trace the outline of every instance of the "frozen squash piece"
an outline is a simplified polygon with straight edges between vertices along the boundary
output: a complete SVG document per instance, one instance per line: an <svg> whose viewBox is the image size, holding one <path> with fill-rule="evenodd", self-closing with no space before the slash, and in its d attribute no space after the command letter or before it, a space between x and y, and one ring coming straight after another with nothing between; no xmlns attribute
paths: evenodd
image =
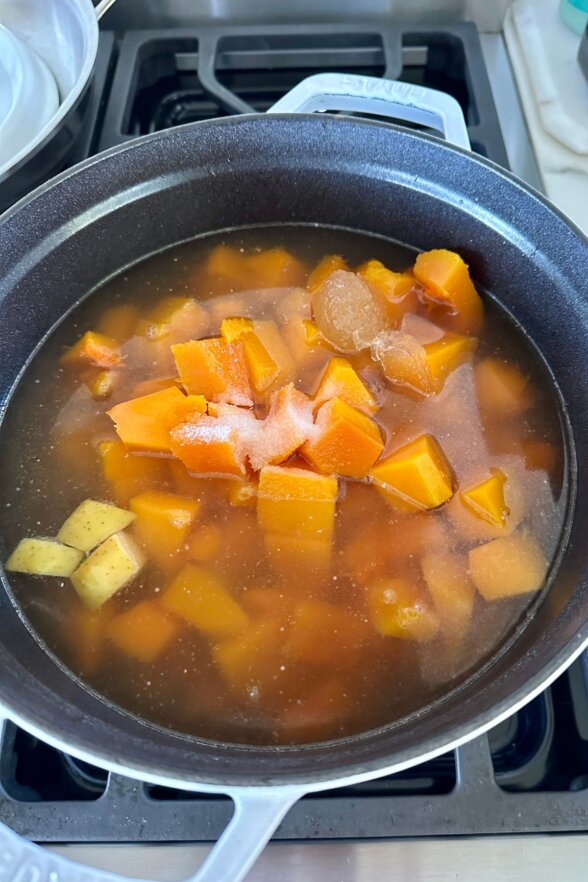
<svg viewBox="0 0 588 882"><path fill-rule="evenodd" d="M292 359L275 322L237 317L225 319L221 325L221 334L229 342L239 339L243 345L250 379L255 392L262 394L275 385L286 382L292 373L293 367Z"/></svg>
<svg viewBox="0 0 588 882"><path fill-rule="evenodd" d="M126 528L135 518L134 513L110 504L91 499L86 499L76 508L63 524L56 537L59 541L85 552L89 552L112 535Z"/></svg>
<svg viewBox="0 0 588 882"><path fill-rule="evenodd" d="M144 489L160 486L166 482L166 463L154 457L137 455L130 452L120 440L106 440L99 443L98 451L101 461L104 478L112 491L118 504L123 506L128 504L129 499Z"/></svg>
<svg viewBox="0 0 588 882"><path fill-rule="evenodd" d="M504 487L507 479L504 473L499 469L493 468L489 478L460 492L460 498L463 504L478 517L497 527L504 527L509 513L509 509L505 502Z"/></svg>
<svg viewBox="0 0 588 882"><path fill-rule="evenodd" d="M217 557L222 548L223 542L221 526L212 523L197 526L192 533L188 541L188 555L190 559L199 562L207 562Z"/></svg>
<svg viewBox="0 0 588 882"><path fill-rule="evenodd" d="M131 537L123 533L117 533L110 537L92 552L71 575L73 585L80 598L89 609L97 609L133 579L142 569L144 562L142 554Z"/></svg>
<svg viewBox="0 0 588 882"><path fill-rule="evenodd" d="M303 583L305 587L315 588L319 583L326 583L329 577L332 552L332 543L324 538L314 538L309 536L267 532L265 536L265 544L269 560L277 573L285 583L294 581L298 584Z"/></svg>
<svg viewBox="0 0 588 882"><path fill-rule="evenodd" d="M213 416L204 416L196 422L187 422L174 428L171 433L171 451L191 473L205 475L234 475L243 478L246 474L247 440L251 432L255 431L256 420L253 412L237 408L233 409L240 412L231 415L225 414L221 417Z"/></svg>
<svg viewBox="0 0 588 882"><path fill-rule="evenodd" d="M439 443L430 435L424 434L400 448L375 466L370 473L373 481L388 502L398 509L411 511L436 508L449 500L453 494L453 477L451 468Z"/></svg>
<svg viewBox="0 0 588 882"><path fill-rule="evenodd" d="M508 536L501 537L471 550L469 554L470 573L476 587L483 598L487 601L492 601L521 594L538 591L543 585L547 572L548 564L539 545L533 536L527 532L521 531Z"/></svg>
<svg viewBox="0 0 588 882"><path fill-rule="evenodd" d="M315 432L309 441L302 446L301 453L316 470L323 474L335 474L348 477L362 478L366 476L384 449L384 445L380 429L370 417L352 407L340 398L333 398L322 405L317 415Z"/></svg>
<svg viewBox="0 0 588 882"><path fill-rule="evenodd" d="M97 327L98 332L119 344L123 343L133 335L140 316L138 308L128 304L118 304L106 310L102 315Z"/></svg>
<svg viewBox="0 0 588 882"><path fill-rule="evenodd" d="M469 274L468 267L457 253L443 249L436 249L419 254L415 262L413 272L418 281L424 286L426 294L450 310L449 322L454 331L476 333L483 323L483 303L474 286Z"/></svg>
<svg viewBox="0 0 588 882"><path fill-rule="evenodd" d="M25 538L20 541L6 562L5 567L7 571L17 572L35 575L65 577L71 576L82 559L83 555L78 549L72 548L54 539L48 538L37 537L33 538Z"/></svg>
<svg viewBox="0 0 588 882"><path fill-rule="evenodd" d="M369 347L374 338L389 326L385 306L381 297L374 293L362 279L354 273L338 270L329 276L313 294L312 303L314 320L327 341L343 352L356 353Z"/></svg>
<svg viewBox="0 0 588 882"><path fill-rule="evenodd" d="M106 658L107 643L106 628L114 613L108 605L95 610L90 610L79 603L72 609L67 626L67 638L74 654L76 669L83 675L92 675Z"/></svg>
<svg viewBox="0 0 588 882"><path fill-rule="evenodd" d="M329 361L322 374L313 397L315 409L334 397L338 397L351 406L368 414L374 414L380 408L367 384L361 378L347 358L336 356Z"/></svg>
<svg viewBox="0 0 588 882"><path fill-rule="evenodd" d="M94 400L101 401L108 399L113 394L117 374L116 371L107 369L96 371L91 369L88 374L83 377L84 381Z"/></svg>
<svg viewBox="0 0 588 882"><path fill-rule="evenodd" d="M421 560L421 569L443 631L451 639L463 639L469 630L474 606L475 588L469 574L467 557L453 554L441 550L426 553Z"/></svg>
<svg viewBox="0 0 588 882"><path fill-rule="evenodd" d="M281 644L283 639L278 620L267 619L252 624L244 633L228 638L213 648L213 658L221 674L230 687L238 691L243 691L252 685L261 683L262 687L276 676L279 670Z"/></svg>
<svg viewBox="0 0 588 882"><path fill-rule="evenodd" d="M221 336L229 343L239 338L244 334L253 330L254 324L253 319L246 317L237 317L227 317L222 320L220 328Z"/></svg>
<svg viewBox="0 0 588 882"><path fill-rule="evenodd" d="M477 348L477 338L448 333L438 340L424 344L432 391L438 393L442 390L445 380L460 364L464 363Z"/></svg>
<svg viewBox="0 0 588 882"><path fill-rule="evenodd" d="M415 288L416 280L410 272L395 272L389 269L378 260L370 260L358 268L357 273L368 285L373 291L383 298L386 304L388 318L394 327L399 327L405 314L416 310L418 306L418 298Z"/></svg>
<svg viewBox="0 0 588 882"><path fill-rule="evenodd" d="M407 388L419 394L428 395L433 391L433 384L425 347L413 336L403 331L393 330L385 330L374 338L371 344L371 351L373 359L379 363L387 380L396 385Z"/></svg>
<svg viewBox="0 0 588 882"><path fill-rule="evenodd" d="M282 247L276 247L251 254L246 257L247 267L253 272L257 285L266 288L279 288L304 284L306 271L302 263Z"/></svg>
<svg viewBox="0 0 588 882"><path fill-rule="evenodd" d="M259 523L266 531L322 538L330 542L334 527L335 508L338 492L337 478L329 476L322 476L306 470L291 467L267 466L261 470L260 474L257 505L257 512Z"/></svg>
<svg viewBox="0 0 588 882"><path fill-rule="evenodd" d="M66 365L91 365L103 368L111 368L117 366L122 362L116 341L94 331L88 331L71 347L61 356L60 363Z"/></svg>
<svg viewBox="0 0 588 882"><path fill-rule="evenodd" d="M313 419L313 403L306 394L296 389L294 384L290 383L271 394L269 410L265 420L256 422L257 432L247 440L248 457L252 468L256 471L267 465L279 464L285 461L303 445L313 434L315 430Z"/></svg>
<svg viewBox="0 0 588 882"><path fill-rule="evenodd" d="M337 724L342 725L353 709L353 702L349 687L342 677L332 676L306 691L298 700L292 701L281 712L277 725L281 735L280 740L284 743L319 741L326 736L333 737L333 727Z"/></svg>
<svg viewBox="0 0 588 882"><path fill-rule="evenodd" d="M478 400L482 409L495 416L500 417L514 416L524 412L532 405L532 396L528 380L515 366L493 357L488 357L475 366L475 377Z"/></svg>
<svg viewBox="0 0 588 882"><path fill-rule="evenodd" d="M156 341L169 337L171 342L177 342L201 337L207 332L209 325L209 317L206 309L192 298L173 296L168 296L160 300L145 319L138 322L135 333L145 337L149 340Z"/></svg>
<svg viewBox="0 0 588 882"><path fill-rule="evenodd" d="M195 415L200 415L206 413L206 399L201 395L185 395L175 386L118 404L106 413L114 421L117 433L127 448L132 450L155 453L169 454L171 449L170 429L186 421Z"/></svg>
<svg viewBox="0 0 588 882"><path fill-rule="evenodd" d="M189 563L181 570L162 597L161 602L165 608L207 635L218 636L237 634L247 628L249 620L245 612L226 589L219 579L210 571L200 566Z"/></svg>
<svg viewBox="0 0 588 882"><path fill-rule="evenodd" d="M145 663L152 663L165 651L180 630L178 622L168 615L158 602L151 600L146 600L138 603L130 609L114 616L107 625L107 635L114 645L120 650L131 657Z"/></svg>
<svg viewBox="0 0 588 882"><path fill-rule="evenodd" d="M166 570L173 569L182 558L188 536L201 508L199 500L183 497L170 493L147 490L130 499L130 507L136 519L133 525L133 533L146 555L162 569Z"/></svg>
<svg viewBox="0 0 588 882"><path fill-rule="evenodd" d="M294 609L291 625L287 635L285 653L291 661L320 666L323 669L352 670L357 665L359 650L367 635L366 630L359 617L337 605L317 600L304 600Z"/></svg>
<svg viewBox="0 0 588 882"><path fill-rule="evenodd" d="M399 577L383 579L370 586L368 590L368 605L372 623L377 631L384 636L390 636L402 639L420 642L428 642L436 636L439 629L439 619L420 587L407 579Z"/></svg>
<svg viewBox="0 0 588 882"><path fill-rule="evenodd" d="M221 337L176 344L171 347L174 358L182 384L189 394L203 395L210 401L224 402L245 407L252 406L253 402L243 344L238 339L230 343Z"/></svg>
<svg viewBox="0 0 588 882"><path fill-rule="evenodd" d="M461 540L471 545L512 534L524 519L528 505L523 465L510 457L499 464L497 470L506 478L502 483L500 478L489 485L490 492L494 489L494 504L495 520L488 516L484 517L471 505L467 505L460 492L452 499L445 510ZM475 488L480 486L484 498L487 473L475 473L471 475L471 485ZM501 510L505 514L504 521L500 517ZM465 487L467 492L469 482L465 482ZM485 499L486 505L491 504Z"/></svg>
<svg viewBox="0 0 588 882"><path fill-rule="evenodd" d="M336 270L349 271L349 268L345 260L339 255L325 255L311 272L307 281L307 289L312 295Z"/></svg>

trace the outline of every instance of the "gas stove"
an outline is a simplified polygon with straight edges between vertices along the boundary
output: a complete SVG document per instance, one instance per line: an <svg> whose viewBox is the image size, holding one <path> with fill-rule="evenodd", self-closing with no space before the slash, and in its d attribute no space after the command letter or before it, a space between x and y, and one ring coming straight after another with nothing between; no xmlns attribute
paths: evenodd
<svg viewBox="0 0 588 882"><path fill-rule="evenodd" d="M554 841L567 843L556 853L562 878L579 878L588 841L588 658L580 659L541 696L488 733L450 753L403 772L363 784L307 796L291 809L251 876L252 880L312 878L370 880L390 875L399 880L504 878L512 865L521 879L530 866L534 882L553 877ZM479 35L474 24L398 25L386 19L378 22L263 25L205 23L197 27L102 32L91 102L90 124L78 146L75 161L140 135L196 120L267 109L301 79L315 72L336 71L387 77L438 88L451 93L463 107L473 150L510 169L535 186L539 183L501 36ZM0 740L0 819L20 834L78 860L143 878L169 880L183 878L204 858L208 843L218 838L232 813L232 802L223 796L183 792L144 784L92 767L55 750L8 723ZM586 834L563 839L529 834Z"/></svg>

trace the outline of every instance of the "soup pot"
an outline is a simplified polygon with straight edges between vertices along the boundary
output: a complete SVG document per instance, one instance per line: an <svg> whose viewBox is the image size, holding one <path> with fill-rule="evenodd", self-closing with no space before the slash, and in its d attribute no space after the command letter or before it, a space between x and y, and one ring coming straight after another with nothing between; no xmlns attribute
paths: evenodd
<svg viewBox="0 0 588 882"><path fill-rule="evenodd" d="M9 407L10 391L34 350L64 313L105 279L152 252L209 231L255 224L295 223L335 225L389 237L423 250L444 246L463 254L477 283L507 308L541 350L560 398L570 499L565 531L545 589L506 646L477 674L410 718L352 737L305 746L241 746L190 737L149 724L108 703L61 666L34 636L7 589L0 594L0 702L7 718L54 746L87 761L125 775L176 788L230 794L236 813L204 866L193 880L241 880L289 807L305 793L386 776L447 751L495 725L538 694L580 654L588 642L588 584L587 580L588 490L588 381L584 367L588 358L588 247L581 233L558 210L503 169L468 152L467 131L458 104L448 96L404 84L351 76L319 75L300 84L268 113L202 122L138 139L92 158L36 190L0 219L0 402ZM0 880L112 880L118 877L70 864L0 828ZM347 116L293 111L340 110L389 115L443 129L447 141L382 122Z"/></svg>

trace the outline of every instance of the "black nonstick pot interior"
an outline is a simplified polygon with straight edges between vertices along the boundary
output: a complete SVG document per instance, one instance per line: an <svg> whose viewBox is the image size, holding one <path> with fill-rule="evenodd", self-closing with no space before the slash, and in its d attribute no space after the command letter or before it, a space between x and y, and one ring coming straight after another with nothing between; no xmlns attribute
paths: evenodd
<svg viewBox="0 0 588 882"><path fill-rule="evenodd" d="M570 516L569 541L552 588L512 645L491 666L438 704L393 727L325 745L285 748L239 747L200 741L150 726L101 701L50 659L23 624L6 591L0 593L0 700L24 722L34 723L51 737L92 755L98 763L115 763L139 774L216 784L322 782L415 761L492 722L541 687L576 654L588 637L587 543L588 439L588 308L584 292L588 275L587 241L555 209L496 167L433 139L387 125L339 117L303 116L243 117L192 125L147 138L98 156L43 188L0 221L0 394L2 402L38 341L73 303L112 274L149 253L204 232L241 225L302 222L342 226L388 236L421 249L448 247L462 253L476 281L503 302L540 348L560 388L569 429L569 471L578 502Z"/></svg>

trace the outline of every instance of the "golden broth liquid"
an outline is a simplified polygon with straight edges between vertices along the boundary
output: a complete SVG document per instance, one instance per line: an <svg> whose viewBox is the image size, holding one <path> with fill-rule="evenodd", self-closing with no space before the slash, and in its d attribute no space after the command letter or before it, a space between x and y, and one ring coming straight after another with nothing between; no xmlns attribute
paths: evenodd
<svg viewBox="0 0 588 882"><path fill-rule="evenodd" d="M532 533L548 560L555 554L565 512L564 455L558 405L546 371L524 336L494 304L485 298L485 324L474 359L456 368L440 393L423 400L389 384L367 353L348 357L382 405L375 418L386 436L383 457L423 431L431 433L442 446L454 472L457 490L453 500L436 510L419 514L396 511L370 483L340 478L330 577L319 577L303 554L276 570L268 556L255 505L233 505L227 500L226 481L183 476L162 458L155 488L201 500L195 530L210 525L218 545L200 565L219 579L245 611L261 637L239 656L229 677L218 664L218 647L224 642L182 622L171 641L153 662L142 661L117 648L104 632L104 622L145 599L160 599L186 561L186 548L178 549L177 561L162 569L149 560L139 576L105 604L103 618L88 616L69 580L10 574L11 589L33 630L65 665L108 700L149 721L191 735L240 743L292 743L337 738L391 723L433 702L489 660L523 622L537 592L488 602L476 594L469 632L457 638L443 631L423 642L380 635L371 622L366 596L373 582L400 575L424 587L421 559L430 550L463 554L496 535L469 513L471 534L463 533L458 494L477 475L501 467L525 497L522 525ZM283 245L310 270L326 254L342 254L352 268L372 258L397 271L413 264L416 252L383 239L336 229L282 226L217 234L180 245L147 259L107 283L73 310L34 357L12 399L0 434L2 560L27 535L53 536L73 509L87 497L120 503L103 474L98 444L117 437L106 410L129 398L136 383L162 374L144 338L133 337L121 347L126 363L111 397L96 402L77 372L59 366L59 356L116 304L134 305L144 317L165 295L196 296L210 312L209 335L218 335L222 317L240 315L284 322L284 290L231 290L231 284L207 281L201 270L211 249L222 243L249 252ZM477 400L473 366L490 355L515 364L528 379L533 405L507 419L483 419ZM296 387L311 395L333 351L320 345L295 378ZM340 626L318 604L333 604L352 626ZM271 650L263 647L263 622L271 632Z"/></svg>

